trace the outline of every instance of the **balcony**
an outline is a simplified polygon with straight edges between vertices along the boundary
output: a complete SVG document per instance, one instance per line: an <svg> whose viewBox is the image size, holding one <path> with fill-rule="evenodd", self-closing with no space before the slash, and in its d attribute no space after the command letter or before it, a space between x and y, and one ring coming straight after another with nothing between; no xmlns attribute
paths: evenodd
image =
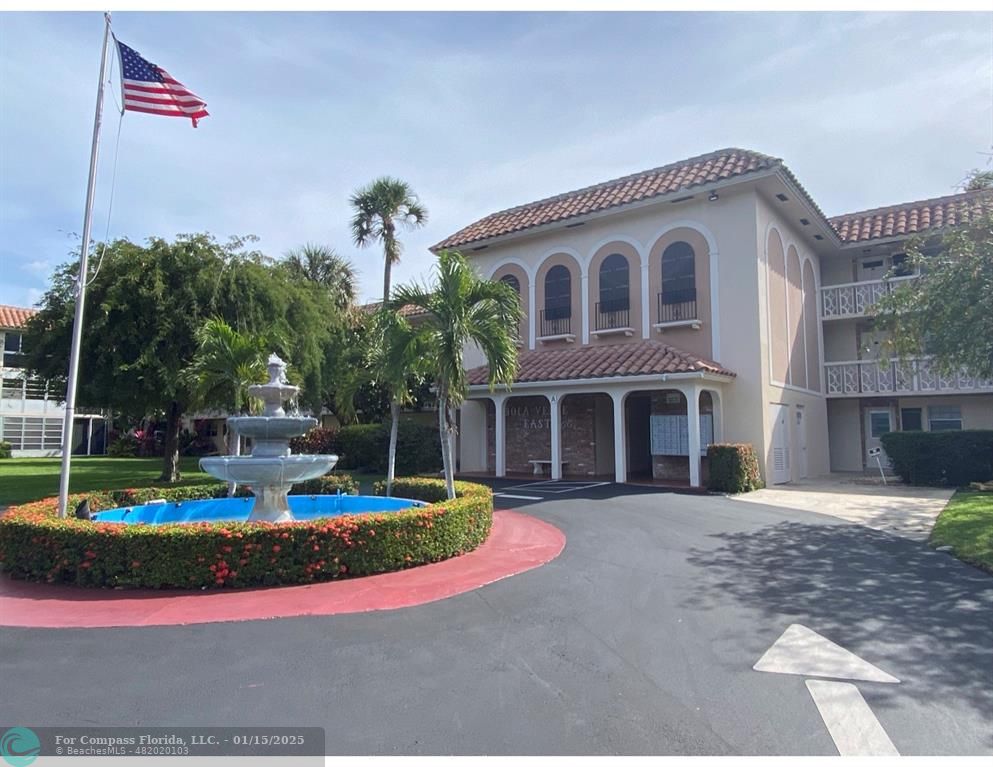
<svg viewBox="0 0 993 767"><path fill-rule="evenodd" d="M697 315L696 289L683 290L657 294L657 323L652 326L661 332L668 328L689 327L699 329L701 323Z"/></svg>
<svg viewBox="0 0 993 767"><path fill-rule="evenodd" d="M827 286L820 289L821 297L821 319L841 319L865 316L868 310L884 296L907 281L917 279L917 274L883 280L875 280Z"/></svg>
<svg viewBox="0 0 993 767"><path fill-rule="evenodd" d="M972 393L993 391L993 381L978 379L961 372L950 376L939 375L932 367L929 358L914 358L905 360L882 362L875 360L868 360L825 363L827 397L838 397L870 395L952 393Z"/></svg>
<svg viewBox="0 0 993 767"><path fill-rule="evenodd" d="M552 341L559 340L574 341L575 337L571 329L571 307L557 307L540 310L540 328L539 341Z"/></svg>
<svg viewBox="0 0 993 767"><path fill-rule="evenodd" d="M630 336L634 334L631 325L630 307L627 300L621 301L613 301L599 302L595 303L595 325L593 334L598 336L615 335L623 335Z"/></svg>

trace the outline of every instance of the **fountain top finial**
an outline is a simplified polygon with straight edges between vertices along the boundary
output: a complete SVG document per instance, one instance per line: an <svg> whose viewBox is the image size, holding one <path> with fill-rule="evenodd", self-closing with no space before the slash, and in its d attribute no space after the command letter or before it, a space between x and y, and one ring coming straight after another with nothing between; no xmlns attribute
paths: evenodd
<svg viewBox="0 0 993 767"><path fill-rule="evenodd" d="M267 363L267 368L270 379L269 384L287 383L286 372L286 364L276 353L272 353L269 357Z"/></svg>

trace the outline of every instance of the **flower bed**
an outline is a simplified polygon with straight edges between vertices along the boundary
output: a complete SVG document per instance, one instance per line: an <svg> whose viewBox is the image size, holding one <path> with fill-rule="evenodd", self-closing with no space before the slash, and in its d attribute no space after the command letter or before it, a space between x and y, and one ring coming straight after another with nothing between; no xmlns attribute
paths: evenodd
<svg viewBox="0 0 993 767"><path fill-rule="evenodd" d="M199 589L304 583L386 572L439 561L473 550L487 538L492 524L492 492L485 486L460 483L462 495L457 499L397 512L364 514L289 523L210 523L151 526L104 523L57 517L57 500L53 498L13 507L0 520L0 569L19 579L102 587ZM207 497L216 489L192 487L73 495L70 502L72 506L89 497L93 511L119 504L119 493L133 493L131 502L164 497L173 501ZM429 501L444 497L444 483L440 479L397 480L397 496Z"/></svg>

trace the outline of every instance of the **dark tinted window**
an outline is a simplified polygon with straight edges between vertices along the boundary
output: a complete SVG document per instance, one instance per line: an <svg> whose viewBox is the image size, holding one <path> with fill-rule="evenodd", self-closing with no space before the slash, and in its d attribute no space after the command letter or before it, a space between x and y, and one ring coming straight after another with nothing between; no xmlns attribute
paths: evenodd
<svg viewBox="0 0 993 767"><path fill-rule="evenodd" d="M622 254L611 254L602 263L599 270L599 308L601 312L615 312L629 309L629 267L627 259Z"/></svg>
<svg viewBox="0 0 993 767"><path fill-rule="evenodd" d="M571 276L569 271L565 266L556 265L549 270L545 279L545 318L548 320L563 319L571 316Z"/></svg>
<svg viewBox="0 0 993 767"><path fill-rule="evenodd" d="M668 246L662 254L662 304L668 304L681 303L696 300L695 281L695 255L692 247L687 242L679 241Z"/></svg>

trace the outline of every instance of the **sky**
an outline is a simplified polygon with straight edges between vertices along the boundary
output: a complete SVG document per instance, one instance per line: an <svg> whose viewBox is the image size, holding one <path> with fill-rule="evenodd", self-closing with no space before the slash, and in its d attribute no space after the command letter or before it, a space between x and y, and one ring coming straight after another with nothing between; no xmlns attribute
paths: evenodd
<svg viewBox="0 0 993 767"><path fill-rule="evenodd" d="M427 279L434 259L427 247L487 213L714 150L735 145L782 157L828 215L953 193L968 170L990 163L993 149L993 14L965 13L285 13L118 13L113 14L116 36L206 99L210 113L194 131L188 121L134 113L118 116L119 93L108 89L92 236L134 240L207 230L225 241L229 235L256 234L259 249L276 258L307 242L329 245L357 266L363 301L381 297L382 250L354 246L349 229L351 192L384 174L408 181L430 213L426 227L402 234L404 251L393 282ZM54 267L68 259L81 231L103 24L101 13L0 13L0 303L27 306L39 301ZM113 208L108 219L113 163L120 126Z"/></svg>

